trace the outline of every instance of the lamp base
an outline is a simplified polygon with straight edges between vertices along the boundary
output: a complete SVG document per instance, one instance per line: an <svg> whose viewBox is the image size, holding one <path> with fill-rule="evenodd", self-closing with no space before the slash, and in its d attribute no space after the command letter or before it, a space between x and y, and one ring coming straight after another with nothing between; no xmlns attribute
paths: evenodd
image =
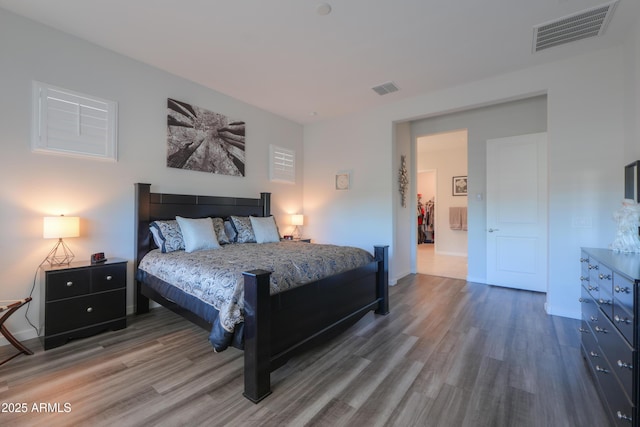
<svg viewBox="0 0 640 427"><path fill-rule="evenodd" d="M68 246L63 242L62 238L60 238L56 244L52 249L47 256L45 260L47 262L52 266L56 266L69 265L75 256Z"/></svg>

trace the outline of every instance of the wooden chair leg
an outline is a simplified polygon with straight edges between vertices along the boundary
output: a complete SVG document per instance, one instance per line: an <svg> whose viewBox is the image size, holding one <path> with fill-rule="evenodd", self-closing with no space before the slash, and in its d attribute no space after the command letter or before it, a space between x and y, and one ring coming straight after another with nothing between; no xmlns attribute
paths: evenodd
<svg viewBox="0 0 640 427"><path fill-rule="evenodd" d="M7 306L8 310L0 319L0 332L19 352L1 362L0 363L1 366L5 363L22 354L28 355L32 355L33 352L16 339L9 331L4 324L7 319L16 311L21 307L33 299L29 297L27 298Z"/></svg>

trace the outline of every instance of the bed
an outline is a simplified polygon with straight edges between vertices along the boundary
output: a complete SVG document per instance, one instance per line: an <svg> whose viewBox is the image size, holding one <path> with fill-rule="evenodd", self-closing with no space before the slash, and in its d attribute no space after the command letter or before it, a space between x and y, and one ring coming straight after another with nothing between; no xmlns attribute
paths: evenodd
<svg viewBox="0 0 640 427"><path fill-rule="evenodd" d="M389 313L388 288L388 246L375 246L371 260L362 266L274 293L272 276L278 273L264 269L247 268L242 273L242 322L230 337L229 344L244 350L244 396L256 404L271 393L270 373L285 363L291 357L329 340L355 323L371 310L384 316ZM151 192L151 184L139 184L135 185L135 232L136 236L134 274L136 279L135 300L136 314L149 312L149 299L153 300L213 333L216 326L203 304L188 304L172 287L157 276L138 267L158 252L149 228L152 221L173 219L177 216L192 218L244 216L270 217L270 193L261 193L260 198L244 198L155 193ZM288 243L309 251L317 245L306 243ZM246 251L251 254L251 244L247 244ZM274 244L287 249L287 244ZM245 244L236 244L236 250Z"/></svg>

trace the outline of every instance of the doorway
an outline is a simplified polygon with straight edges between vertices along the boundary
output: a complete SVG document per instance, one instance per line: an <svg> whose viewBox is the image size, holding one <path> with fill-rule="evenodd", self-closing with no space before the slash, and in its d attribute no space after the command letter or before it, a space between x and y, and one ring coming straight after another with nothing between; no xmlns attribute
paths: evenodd
<svg viewBox="0 0 640 427"><path fill-rule="evenodd" d="M451 222L451 209L458 210L463 209L466 214L467 196L453 187L454 178L467 177L467 153L468 135L466 129L421 136L416 139L417 169L417 192L418 220L413 226L417 226L418 245L416 253L416 269L417 273L463 279L467 279L467 225L456 227Z"/></svg>

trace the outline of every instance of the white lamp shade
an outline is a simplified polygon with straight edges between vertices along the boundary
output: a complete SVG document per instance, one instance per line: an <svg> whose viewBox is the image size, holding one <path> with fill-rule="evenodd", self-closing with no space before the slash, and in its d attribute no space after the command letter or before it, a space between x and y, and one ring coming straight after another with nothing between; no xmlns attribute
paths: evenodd
<svg viewBox="0 0 640 427"><path fill-rule="evenodd" d="M79 237L79 217L55 216L57 217L44 217L43 230L43 238L56 238Z"/></svg>
<svg viewBox="0 0 640 427"><path fill-rule="evenodd" d="M291 216L291 224L297 226L303 225L304 220L304 216L300 214L295 214Z"/></svg>

